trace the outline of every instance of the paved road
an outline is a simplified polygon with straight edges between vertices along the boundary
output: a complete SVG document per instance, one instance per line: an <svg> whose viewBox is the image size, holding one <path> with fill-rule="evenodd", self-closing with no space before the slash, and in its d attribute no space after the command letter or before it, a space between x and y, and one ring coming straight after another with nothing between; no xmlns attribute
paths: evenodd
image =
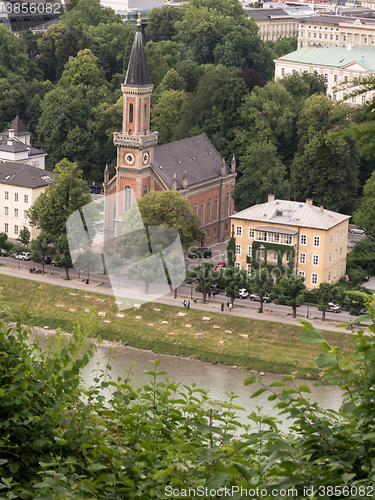
<svg viewBox="0 0 375 500"><path fill-rule="evenodd" d="M76 270L71 270L70 274L72 278L69 282L64 279L65 273L63 269L46 265L46 275L37 275L29 273L30 262L20 262L18 267L18 263L13 259L2 258L0 262L4 265L0 267L0 274L28 279L40 282L45 282L70 288L74 288L88 292L95 292L114 295L107 275L90 277L90 283L86 284L84 279L78 279L78 274ZM259 303L246 299L242 300L236 299L232 313L226 312L228 314L286 324L297 324L291 315L291 308L284 306L277 306L273 303L265 304L263 315L258 312ZM343 332L348 332L344 327L336 328L336 324L350 321L353 317L344 312L339 314L327 313L327 319L324 323L319 319L321 315L316 307L310 305L310 314L309 319L316 328L323 330L335 330ZM199 309L207 313L214 312L220 312L220 303L228 299L222 294L208 300L206 304L202 303L200 294L193 291L193 297L197 302L192 302L190 307ZM177 306L182 306L183 298L191 298L191 286L182 285L179 289L176 300L172 294L168 294L156 301L160 303ZM308 306L304 305L298 308L297 318L305 318Z"/></svg>

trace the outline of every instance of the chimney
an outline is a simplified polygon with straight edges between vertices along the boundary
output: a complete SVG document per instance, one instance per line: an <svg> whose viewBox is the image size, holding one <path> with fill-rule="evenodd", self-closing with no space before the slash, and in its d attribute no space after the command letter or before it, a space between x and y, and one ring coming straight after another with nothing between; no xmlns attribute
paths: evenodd
<svg viewBox="0 0 375 500"><path fill-rule="evenodd" d="M307 198L306 200L306 204L313 206L313 199Z"/></svg>
<svg viewBox="0 0 375 500"><path fill-rule="evenodd" d="M107 163L105 168L104 175L104 182L107 183L109 182L109 172L108 163Z"/></svg>
<svg viewBox="0 0 375 500"><path fill-rule="evenodd" d="M268 202L271 202L275 200L275 195L273 194L269 194L268 197Z"/></svg>
<svg viewBox="0 0 375 500"><path fill-rule="evenodd" d="M14 139L15 135L14 134L14 129L9 129L9 139Z"/></svg>
<svg viewBox="0 0 375 500"><path fill-rule="evenodd" d="M225 160L223 157L221 168L221 175L222 177L226 176L226 165Z"/></svg>
<svg viewBox="0 0 375 500"><path fill-rule="evenodd" d="M177 190L177 179L176 174L175 172L172 180L172 190Z"/></svg>
<svg viewBox="0 0 375 500"><path fill-rule="evenodd" d="M236 163L235 156L233 156L231 163L231 172L234 173L236 172Z"/></svg>
<svg viewBox="0 0 375 500"><path fill-rule="evenodd" d="M350 51L352 50L352 43L348 43L347 46L347 50Z"/></svg>
<svg viewBox="0 0 375 500"><path fill-rule="evenodd" d="M13 144L13 140L8 138L7 141L7 145L8 145L12 146Z"/></svg>
<svg viewBox="0 0 375 500"><path fill-rule="evenodd" d="M186 171L185 171L182 179L182 183L183 189L187 189L188 181L188 177Z"/></svg>
<svg viewBox="0 0 375 500"><path fill-rule="evenodd" d="M323 213L324 206L321 205L320 208L320 212Z"/></svg>

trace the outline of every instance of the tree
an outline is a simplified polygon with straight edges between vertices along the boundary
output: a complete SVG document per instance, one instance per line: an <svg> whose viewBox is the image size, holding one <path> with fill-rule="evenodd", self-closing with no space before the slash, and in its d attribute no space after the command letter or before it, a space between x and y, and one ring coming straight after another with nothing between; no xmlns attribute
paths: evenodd
<svg viewBox="0 0 375 500"><path fill-rule="evenodd" d="M167 230L170 228L176 230L180 237L182 248L187 249L196 240L202 241L204 234L200 229L201 221L198 215L193 212L187 199L182 196L178 191L150 191L147 195L137 200L137 206L127 211L123 219L123 233L117 238L116 245L116 249L121 249L121 256L129 256L133 255L144 256L148 254L151 248L155 252L150 240L143 228L146 228L158 226L159 232L156 236L158 245L165 248L174 241L170 241L167 245L167 239L171 237L175 238L175 233ZM139 240L136 236L136 231L141 232ZM133 233L131 241L128 235Z"/></svg>
<svg viewBox="0 0 375 500"><path fill-rule="evenodd" d="M118 255L114 254L111 258L107 266L107 271L109 275L115 275L118 279L118 288L119 286L119 281L121 273L123 270L124 260L119 257Z"/></svg>
<svg viewBox="0 0 375 500"><path fill-rule="evenodd" d="M362 269L364 273L369 276L375 275L375 240L368 236L355 242L352 249L347 256L347 265L353 266L357 266Z"/></svg>
<svg viewBox="0 0 375 500"><path fill-rule="evenodd" d="M348 292L347 292L345 301L343 302L343 306L344 310L348 311L352 315L359 315L361 310L364 306L366 301L364 294L368 294L368 290L364 287L359 285L354 288Z"/></svg>
<svg viewBox="0 0 375 500"><path fill-rule="evenodd" d="M60 235L57 239L56 244L56 249L59 254L55 256L55 263L59 266L65 268L65 279L70 280L69 274L69 270L72 266L72 262L71 258L69 245L67 236L65 233Z"/></svg>
<svg viewBox="0 0 375 500"><path fill-rule="evenodd" d="M8 241L8 237L6 233L2 232L0 234L0 250L3 249L7 251L8 251L11 249L12 245L13 244Z"/></svg>
<svg viewBox="0 0 375 500"><path fill-rule="evenodd" d="M364 187L363 191L363 195L360 209L354 212L353 217L354 221L358 228L364 229L367 236L375 242L375 199L374 195L375 183L375 169L371 176L367 181Z"/></svg>
<svg viewBox="0 0 375 500"><path fill-rule="evenodd" d="M145 288L145 293L148 294L150 285L161 279L165 278L165 270L161 260L157 255L153 254L149 254L142 258L136 260L127 270L127 274L129 278L135 279L143 281Z"/></svg>
<svg viewBox="0 0 375 500"><path fill-rule="evenodd" d="M297 200L301 201L311 197L319 204L331 210L346 213L351 213L357 196L358 186L358 154L353 140L349 138L334 138L331 133L341 130L346 124L347 120L335 118L341 110L342 105L334 102L322 95L315 94L306 100L304 107L299 116L298 123L298 148L291 166L291 179L293 192Z"/></svg>
<svg viewBox="0 0 375 500"><path fill-rule="evenodd" d="M175 22L181 20L182 16L182 9L176 7L164 5L163 7L157 8L153 8L149 14L145 31L145 37L147 41L158 42L172 40L175 34Z"/></svg>
<svg viewBox="0 0 375 500"><path fill-rule="evenodd" d="M98 58L92 53L90 49L84 49L86 50L79 51L75 57L70 57L64 68L64 71L58 84L66 88L71 87L76 87L80 86L87 87L99 87L104 84L104 73L98 66Z"/></svg>
<svg viewBox="0 0 375 500"><path fill-rule="evenodd" d="M189 284L195 283L196 287L196 291L202 293L203 303L206 303L207 294L213 284L215 284L219 278L218 271L214 271L214 264L206 261L201 264L193 268L193 270L187 273L186 283Z"/></svg>
<svg viewBox="0 0 375 500"><path fill-rule="evenodd" d="M233 266L224 269L218 281L219 288L224 288L225 294L229 297L233 306L234 301L239 295L239 290L244 288L247 289L248 287L249 277L247 273L243 270Z"/></svg>
<svg viewBox="0 0 375 500"><path fill-rule="evenodd" d="M16 239L19 241L24 245L25 245L27 248L30 241L31 235L30 230L25 226L20 230L19 235L20 236Z"/></svg>
<svg viewBox="0 0 375 500"><path fill-rule="evenodd" d="M186 93L182 90L167 90L162 93L158 99L157 104L153 105L151 109L151 119L153 128L159 132L158 141L158 145L166 144L174 141L180 139L179 134L179 124L181 120L182 110L186 101Z"/></svg>
<svg viewBox="0 0 375 500"><path fill-rule="evenodd" d="M73 9L67 9L61 18L60 23L67 26L84 32L88 26L97 26L101 24L109 24L122 22L120 15L116 14L113 9L101 5L99 0L80 0Z"/></svg>
<svg viewBox="0 0 375 500"><path fill-rule="evenodd" d="M22 43L4 24L0 24L0 78L7 77L11 73L19 75L23 75L26 73L27 57L23 49Z"/></svg>
<svg viewBox="0 0 375 500"><path fill-rule="evenodd" d="M329 303L332 302L337 301L340 293L340 289L335 285L325 282L320 283L317 293L318 308L322 313L322 321L325 321L325 317L326 311L330 308ZM339 299L340 302L343 299Z"/></svg>
<svg viewBox="0 0 375 500"><path fill-rule="evenodd" d="M33 259L37 260L41 259L42 269L42 274L44 274L45 257L46 257L51 253L52 249L51 242L52 244L52 238L47 233L41 232L37 237L37 238L32 241L31 244L30 252Z"/></svg>
<svg viewBox="0 0 375 500"><path fill-rule="evenodd" d="M61 234L66 234L66 222L70 215L92 201L86 182L82 178L82 171L74 164L65 159L56 165L55 172L54 183L46 187L44 193L41 193L28 212L30 220L30 225L35 227L53 236L57 239Z"/></svg>
<svg viewBox="0 0 375 500"><path fill-rule="evenodd" d="M228 243L226 251L227 253L228 263L228 267L233 267L235 263L236 257L236 240L234 230L234 225L232 225L232 228L231 237Z"/></svg>
<svg viewBox="0 0 375 500"><path fill-rule="evenodd" d="M245 68L243 69L237 73L238 76L243 79L247 87L249 92L250 92L256 87L264 87L267 83L264 77L253 68Z"/></svg>
<svg viewBox="0 0 375 500"><path fill-rule="evenodd" d="M252 271L251 277L249 283L249 287L253 293L255 293L259 296L260 300L260 305L259 312L263 314L263 302L264 296L272 291L274 284L274 280L269 274L268 270L264 268L259 268Z"/></svg>
<svg viewBox="0 0 375 500"><path fill-rule="evenodd" d="M86 284L90 283L89 282L89 278L90 274L97 272L102 269L102 263L101 256L91 250L86 250L78 257L73 266L83 272L87 273L87 277Z"/></svg>
<svg viewBox="0 0 375 500"><path fill-rule="evenodd" d="M262 141L251 145L247 148L247 154L240 159L239 173L242 174L235 185L233 195L236 210L242 210L256 204L263 203L267 200L267 195L274 192L276 199L288 199L290 191L290 184L286 177L286 169L277 154L276 146L270 142Z"/></svg>
<svg viewBox="0 0 375 500"><path fill-rule="evenodd" d="M303 293L306 288L304 284L304 276L299 276L292 275L288 278L284 277L279 280L274 287L270 296L271 299L274 300L275 304L285 304L292 307L293 313L293 318L296 318L297 307L303 303L304 299L304 293Z"/></svg>
<svg viewBox="0 0 375 500"><path fill-rule="evenodd" d="M296 51L298 46L298 36L287 37L282 37L276 42L269 40L265 42L267 46L271 49L274 55L273 58L274 59L281 57L292 52Z"/></svg>
<svg viewBox="0 0 375 500"><path fill-rule="evenodd" d="M286 89L289 93L297 99L305 99L317 93L320 94L326 95L327 82L323 74L318 74L316 70L312 73L305 71L303 73L295 72L285 76L281 79L279 81Z"/></svg>
<svg viewBox="0 0 375 500"><path fill-rule="evenodd" d="M146 44L145 49L145 54L148 72L149 78L155 89L156 89L168 71L168 66L166 58L162 54L160 47L152 41Z"/></svg>

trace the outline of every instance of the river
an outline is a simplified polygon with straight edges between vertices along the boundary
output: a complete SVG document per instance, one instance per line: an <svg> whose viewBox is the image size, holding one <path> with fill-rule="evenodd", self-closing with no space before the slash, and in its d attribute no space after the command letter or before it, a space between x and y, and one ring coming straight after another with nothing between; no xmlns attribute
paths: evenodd
<svg viewBox="0 0 375 500"><path fill-rule="evenodd" d="M113 349L105 345L100 345L90 362L82 371L83 382L88 386L93 384L93 379L98 376L99 370L106 371L106 366L110 360L111 370L107 372L115 382L118 377L127 378L127 371L132 370L131 379L136 387L149 383L152 376L145 374L145 371L153 371L155 367L149 362L155 358L161 361L156 371L167 371L166 375L159 376L158 380L163 382L166 376L171 382L177 382L190 386L195 382L198 388L208 390L211 398L215 400L228 401L227 393L234 392L238 397L233 401L237 405L242 407L246 410L238 412L239 420L243 423L249 423L247 415L256 409L257 405L262 407L262 413L277 417L279 412L272 407L277 401L268 401L269 392L265 392L256 398L250 399L251 394L262 387L259 383L244 387L244 380L252 374L247 371L229 366L212 364L197 360L153 353L149 351L136 349L116 344ZM325 408L338 409L342 402L340 389L336 386L321 386L313 381L295 379L296 385L305 384L311 389L310 399ZM273 381L281 381L283 377L275 374L265 374L262 378L262 382L267 386ZM287 426L284 420L281 427L286 431ZM105 341L107 345L112 344Z"/></svg>

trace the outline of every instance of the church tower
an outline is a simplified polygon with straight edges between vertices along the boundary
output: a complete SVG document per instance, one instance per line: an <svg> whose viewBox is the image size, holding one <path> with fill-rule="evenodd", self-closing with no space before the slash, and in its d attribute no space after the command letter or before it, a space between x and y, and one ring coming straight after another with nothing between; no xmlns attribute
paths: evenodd
<svg viewBox="0 0 375 500"><path fill-rule="evenodd" d="M154 148L158 140L158 132L150 133L150 108L153 86L149 80L140 26L140 19L138 19L137 30L134 40L124 84L121 86L123 94L123 122L122 131L114 134L114 143L117 148L117 193L122 192L127 185L134 190L136 198L140 198L151 189L151 165L154 155ZM123 210L126 211L126 202Z"/></svg>

